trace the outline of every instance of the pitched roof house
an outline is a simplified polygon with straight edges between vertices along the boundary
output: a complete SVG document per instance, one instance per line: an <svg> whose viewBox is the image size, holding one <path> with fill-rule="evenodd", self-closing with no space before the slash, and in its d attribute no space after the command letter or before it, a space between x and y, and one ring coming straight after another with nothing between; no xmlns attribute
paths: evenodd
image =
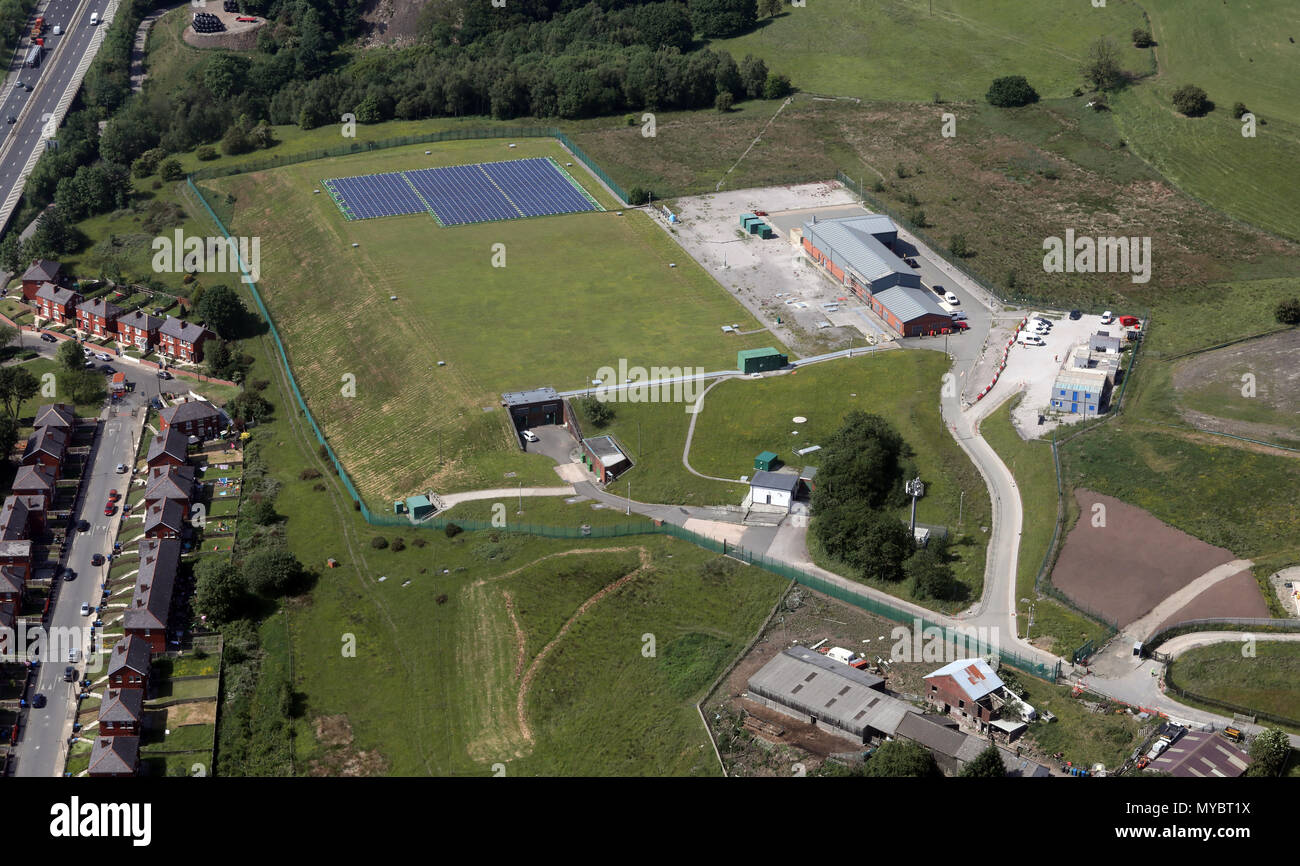
<svg viewBox="0 0 1300 866"><path fill-rule="evenodd" d="M183 533L188 503L174 499L161 499L145 509L144 525L143 529L145 537L151 539L179 539Z"/></svg>
<svg viewBox="0 0 1300 866"><path fill-rule="evenodd" d="M118 342L132 344L143 351L157 344L159 337L159 329L164 321L141 310L131 312L123 313L116 319L117 338Z"/></svg>
<svg viewBox="0 0 1300 866"><path fill-rule="evenodd" d="M41 464L20 466L17 471L11 486L14 495L29 496L39 496L43 498L47 506L51 502L55 489L55 476L52 470Z"/></svg>
<svg viewBox="0 0 1300 866"><path fill-rule="evenodd" d="M76 308L77 322L77 328L83 331L98 337L104 337L113 336L116 332L116 320L124 312L121 308L102 298L97 298L81 302Z"/></svg>
<svg viewBox="0 0 1300 866"><path fill-rule="evenodd" d="M65 457L68 444L68 434L60 429L51 427L37 427L27 441L21 462L22 465L43 465L52 470L57 478L61 471L62 463Z"/></svg>
<svg viewBox="0 0 1300 866"><path fill-rule="evenodd" d="M202 326L168 316L159 329L159 349L162 354L170 358L189 363L197 363L203 359L202 347L204 342L215 335Z"/></svg>
<svg viewBox="0 0 1300 866"><path fill-rule="evenodd" d="M88 775L92 777L128 777L136 775L139 767L139 738L135 736L101 736L96 739L91 752Z"/></svg>
<svg viewBox="0 0 1300 866"><path fill-rule="evenodd" d="M190 400L169 407L160 411L160 426L164 432L174 427L183 434L197 436L202 440L214 438L226 425L223 413L207 401Z"/></svg>
<svg viewBox="0 0 1300 866"><path fill-rule="evenodd" d="M165 472L151 473L144 495L144 506L149 509L161 500L178 500L187 511L193 493L195 474L194 468L190 466L167 466Z"/></svg>
<svg viewBox="0 0 1300 866"><path fill-rule="evenodd" d="M1000 695L1004 687L1003 682L983 658L970 658L955 661L924 677L927 700L948 712L955 712L963 718L972 719L978 724L992 720L999 712L1000 704L993 699L993 695Z"/></svg>
<svg viewBox="0 0 1300 866"><path fill-rule="evenodd" d="M37 409L33 427L50 427L70 432L76 425L76 414L75 409L71 404L57 403L43 405Z"/></svg>
<svg viewBox="0 0 1300 866"><path fill-rule="evenodd" d="M74 290L62 287L50 282L44 282L34 291L31 299L35 302L38 316L60 324L75 321L77 305L83 301L82 295Z"/></svg>
<svg viewBox="0 0 1300 866"><path fill-rule="evenodd" d="M130 688L144 689L149 677L151 650L149 642L143 638L132 635L128 635L115 644L109 658L107 672L110 688L119 689Z"/></svg>
<svg viewBox="0 0 1300 866"><path fill-rule="evenodd" d="M140 565L131 602L124 614L124 634L143 638L155 654L166 650L166 633L181 550L180 542L173 539L149 539L139 543Z"/></svg>
<svg viewBox="0 0 1300 866"><path fill-rule="evenodd" d="M21 277L23 296L25 300L33 300L40 286L45 283L59 284L64 280L61 263L50 260L40 259L34 260Z"/></svg>
<svg viewBox="0 0 1300 866"><path fill-rule="evenodd" d="M115 689L111 688L106 691L100 706L98 716L101 736L139 736L143 709L143 690L136 688Z"/></svg>
<svg viewBox="0 0 1300 866"><path fill-rule="evenodd" d="M44 499L40 497L30 497L11 495L5 499L0 509L0 540L18 540L31 538L44 533L46 520Z"/></svg>
<svg viewBox="0 0 1300 866"><path fill-rule="evenodd" d="M177 428L164 427L163 433L153 436L150 440L146 460L147 465L151 468L165 467L169 465L182 466L187 463L188 436Z"/></svg>

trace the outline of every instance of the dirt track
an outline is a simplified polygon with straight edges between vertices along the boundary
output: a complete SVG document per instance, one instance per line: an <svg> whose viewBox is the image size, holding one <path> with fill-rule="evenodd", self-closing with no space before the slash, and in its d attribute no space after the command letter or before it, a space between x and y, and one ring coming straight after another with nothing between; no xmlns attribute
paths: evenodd
<svg viewBox="0 0 1300 866"><path fill-rule="evenodd" d="M1214 567L1235 559L1230 551L1206 543L1165 524L1146 511L1081 487L1075 491L1081 517L1066 539L1051 581L1076 602L1098 611L1122 625L1135 621L1160 601ZM1105 527L1092 526L1094 503L1105 505Z"/></svg>

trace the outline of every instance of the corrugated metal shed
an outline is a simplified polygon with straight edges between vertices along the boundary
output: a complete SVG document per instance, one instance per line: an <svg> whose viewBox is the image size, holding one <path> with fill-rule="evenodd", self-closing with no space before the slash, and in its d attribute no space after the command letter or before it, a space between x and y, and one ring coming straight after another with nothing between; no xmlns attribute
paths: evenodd
<svg viewBox="0 0 1300 866"><path fill-rule="evenodd" d="M793 647L774 657L748 681L749 692L799 712L816 717L820 721L862 739L870 730L892 736L904 716L918 714L916 708L879 690L883 679L831 660L803 647Z"/></svg>
<svg viewBox="0 0 1300 866"><path fill-rule="evenodd" d="M911 282L919 280L908 266L887 248L875 235L896 233L896 227L888 217L867 216L804 223L804 235L833 263L847 272L854 273L863 283L870 283L895 274L900 280Z"/></svg>
<svg viewBox="0 0 1300 866"><path fill-rule="evenodd" d="M927 315L937 315L950 318L950 313L942 308L925 290L901 286L895 286L875 294L876 299L902 322L910 322Z"/></svg>

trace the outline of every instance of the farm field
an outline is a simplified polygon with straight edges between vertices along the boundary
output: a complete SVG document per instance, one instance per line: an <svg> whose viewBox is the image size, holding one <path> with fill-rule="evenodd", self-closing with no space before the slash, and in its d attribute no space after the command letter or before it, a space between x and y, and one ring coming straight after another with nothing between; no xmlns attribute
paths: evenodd
<svg viewBox="0 0 1300 866"><path fill-rule="evenodd" d="M1254 643L1255 657L1242 657L1242 643L1233 641L1191 649L1176 658L1171 667L1170 678L1177 686L1207 697L1294 719L1300 719L1300 690L1297 685L1300 668L1300 644L1292 642L1260 640Z"/></svg>
<svg viewBox="0 0 1300 866"><path fill-rule="evenodd" d="M1127 71L1142 73L1150 63L1150 51L1133 49L1128 38L1131 29L1144 23L1141 10L1136 3L1112 0L1104 10L1066 0L1039 0L1031 14L1016 0L897 0L824 0L801 8L789 7L778 17L761 21L755 30L739 37L712 41L711 47L728 50L738 59L749 53L765 58L771 70L788 75L796 86L819 94L877 99L931 100L937 90L945 100L981 99L992 80L1002 75L1024 74L1043 96L1067 96L1080 82L1078 69L1092 40L1108 35L1125 48L1121 58Z"/></svg>
<svg viewBox="0 0 1300 866"><path fill-rule="evenodd" d="M523 483L555 481L548 460L519 453L499 404L501 392L546 385L579 388L603 365L697 366L730 368L737 349L771 342L765 334L728 341L718 332L719 321L757 327L752 318L640 211L593 213L439 229L428 215L346 222L326 195L312 196L320 178L409 167L550 155L565 162L565 154L554 141L526 140L509 150L504 141L447 143L427 158L424 146L314 162L209 182L217 200L234 195L232 231L263 237L262 290L282 332L302 390L351 476L372 503L430 487L442 492L499 484L507 470ZM611 208L615 203L585 175L578 174L590 192ZM356 396L345 395L344 374L355 376ZM491 264L498 248L506 266Z"/></svg>

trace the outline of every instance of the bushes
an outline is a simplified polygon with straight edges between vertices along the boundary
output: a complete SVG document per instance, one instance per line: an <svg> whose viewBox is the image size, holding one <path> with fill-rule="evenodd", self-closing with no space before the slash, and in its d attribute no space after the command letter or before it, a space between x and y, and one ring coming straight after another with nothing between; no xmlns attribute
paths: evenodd
<svg viewBox="0 0 1300 866"><path fill-rule="evenodd" d="M158 167L161 179L165 181L177 181L182 180L185 176L179 161L174 158L168 158L160 163Z"/></svg>
<svg viewBox="0 0 1300 866"><path fill-rule="evenodd" d="M382 536L376 536L371 539L371 547L378 550L387 548L389 544L388 540Z"/></svg>
<svg viewBox="0 0 1300 866"><path fill-rule="evenodd" d="M635 186L629 191L628 198L629 204L633 206L641 206L646 204L651 200L653 193L639 186Z"/></svg>
<svg viewBox="0 0 1300 866"><path fill-rule="evenodd" d="M299 480L313 480L321 477L321 473L317 470L312 468L304 468L299 474Z"/></svg>
<svg viewBox="0 0 1300 866"><path fill-rule="evenodd" d="M1209 100L1206 92L1198 86L1188 84L1177 89L1172 96L1172 102L1176 110L1189 117L1198 117L1206 114L1212 109L1212 104Z"/></svg>
<svg viewBox="0 0 1300 866"><path fill-rule="evenodd" d="M196 151L196 156L199 161L211 161L217 159L219 156L218 152L211 146L205 145L199 147Z"/></svg>
<svg viewBox="0 0 1300 866"><path fill-rule="evenodd" d="M395 552L399 552L405 549L406 545L404 541L401 537L397 537L391 542L390 549Z"/></svg>
<svg viewBox="0 0 1300 866"><path fill-rule="evenodd" d="M1300 325L1300 297L1295 297L1281 301L1275 311L1275 317L1278 322L1282 324L1291 326Z"/></svg>
<svg viewBox="0 0 1300 866"><path fill-rule="evenodd" d="M986 94L986 101L996 107L1018 107L1038 102L1039 96L1024 76L1015 75L1002 77L995 79Z"/></svg>
<svg viewBox="0 0 1300 866"><path fill-rule="evenodd" d="M448 523L445 527L444 531L447 538L452 538L464 531L460 526L454 523Z"/></svg>
<svg viewBox="0 0 1300 866"><path fill-rule="evenodd" d="M1132 32L1132 39L1134 47L1139 48L1144 48L1151 47L1154 43L1152 35L1150 31L1144 28L1135 28Z"/></svg>

